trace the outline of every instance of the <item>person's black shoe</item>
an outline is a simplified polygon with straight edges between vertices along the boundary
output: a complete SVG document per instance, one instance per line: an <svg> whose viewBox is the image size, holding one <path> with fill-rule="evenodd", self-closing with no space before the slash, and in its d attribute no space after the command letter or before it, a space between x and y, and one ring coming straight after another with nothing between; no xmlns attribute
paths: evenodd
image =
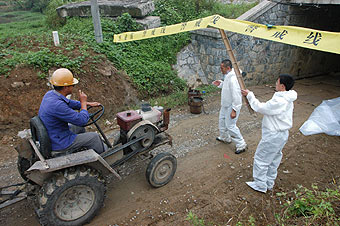
<svg viewBox="0 0 340 226"><path fill-rule="evenodd" d="M245 147L237 148L236 149L235 154L239 154L246 151L247 147L248 148L246 144Z"/></svg>
<svg viewBox="0 0 340 226"><path fill-rule="evenodd" d="M237 150L236 149L235 154L239 154L243 152L245 152L246 149L240 149L242 150Z"/></svg>

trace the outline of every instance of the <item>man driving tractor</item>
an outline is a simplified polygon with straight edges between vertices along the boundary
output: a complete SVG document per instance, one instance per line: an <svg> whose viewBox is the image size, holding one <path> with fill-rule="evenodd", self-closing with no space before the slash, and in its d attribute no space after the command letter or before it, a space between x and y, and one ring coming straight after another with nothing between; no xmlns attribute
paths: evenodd
<svg viewBox="0 0 340 226"><path fill-rule="evenodd" d="M79 81L75 78L74 79L72 72L65 68L59 68L52 75L50 82L53 85L54 89L47 92L44 96L41 103L39 111L39 117L45 126L51 142L52 149L52 153L58 155L58 154L71 153L81 148L94 149L97 153L101 153L107 150L107 146L102 141L98 133L92 132L85 132L84 126L86 125L90 117L87 110L87 106L97 107L101 104L97 102L87 102L87 95L79 89L79 101L77 101L66 98L67 95L72 94L73 88ZM78 112L74 110L81 110Z"/></svg>

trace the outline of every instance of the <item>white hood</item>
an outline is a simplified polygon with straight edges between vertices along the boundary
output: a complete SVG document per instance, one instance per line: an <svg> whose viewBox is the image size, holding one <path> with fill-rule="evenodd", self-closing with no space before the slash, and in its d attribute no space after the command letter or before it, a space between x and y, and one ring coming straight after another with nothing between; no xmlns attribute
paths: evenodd
<svg viewBox="0 0 340 226"><path fill-rule="evenodd" d="M260 113L264 115L262 126L264 128L273 131L282 131L287 130L291 128L293 123L292 118L294 106L293 103L297 98L297 93L293 90L289 90L291 91L286 91L276 92L270 100L264 103L259 102L251 91L247 96L247 97L251 106L255 111Z"/></svg>
<svg viewBox="0 0 340 226"><path fill-rule="evenodd" d="M297 95L296 91L292 90L287 91L277 92L273 95L278 95L276 96L281 97L285 99L286 101L291 102L295 101L297 99Z"/></svg>

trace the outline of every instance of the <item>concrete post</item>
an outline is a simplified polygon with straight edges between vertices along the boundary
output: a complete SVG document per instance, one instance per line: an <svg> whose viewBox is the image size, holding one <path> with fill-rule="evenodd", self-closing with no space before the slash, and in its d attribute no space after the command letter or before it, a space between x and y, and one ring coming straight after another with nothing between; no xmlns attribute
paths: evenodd
<svg viewBox="0 0 340 226"><path fill-rule="evenodd" d="M98 44L103 42L103 38L101 24L99 10L98 4L97 0L91 0L91 12L94 26L95 38Z"/></svg>
<svg viewBox="0 0 340 226"><path fill-rule="evenodd" d="M58 31L54 31L52 32L53 36L54 44L55 46L59 46L60 44L59 38Z"/></svg>

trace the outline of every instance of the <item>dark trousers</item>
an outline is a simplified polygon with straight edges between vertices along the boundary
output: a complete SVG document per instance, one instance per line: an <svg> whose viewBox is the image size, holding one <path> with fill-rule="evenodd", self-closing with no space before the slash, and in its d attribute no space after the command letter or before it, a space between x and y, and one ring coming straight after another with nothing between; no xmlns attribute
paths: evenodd
<svg viewBox="0 0 340 226"><path fill-rule="evenodd" d="M68 154L75 152L83 148L88 149L92 149L98 153L99 154L107 150L108 149L107 145L103 142L99 134L95 132L85 132L85 128L73 125L70 125L70 130L75 133L77 134L76 138L70 146L64 150L58 151L58 156L60 154L59 153Z"/></svg>

